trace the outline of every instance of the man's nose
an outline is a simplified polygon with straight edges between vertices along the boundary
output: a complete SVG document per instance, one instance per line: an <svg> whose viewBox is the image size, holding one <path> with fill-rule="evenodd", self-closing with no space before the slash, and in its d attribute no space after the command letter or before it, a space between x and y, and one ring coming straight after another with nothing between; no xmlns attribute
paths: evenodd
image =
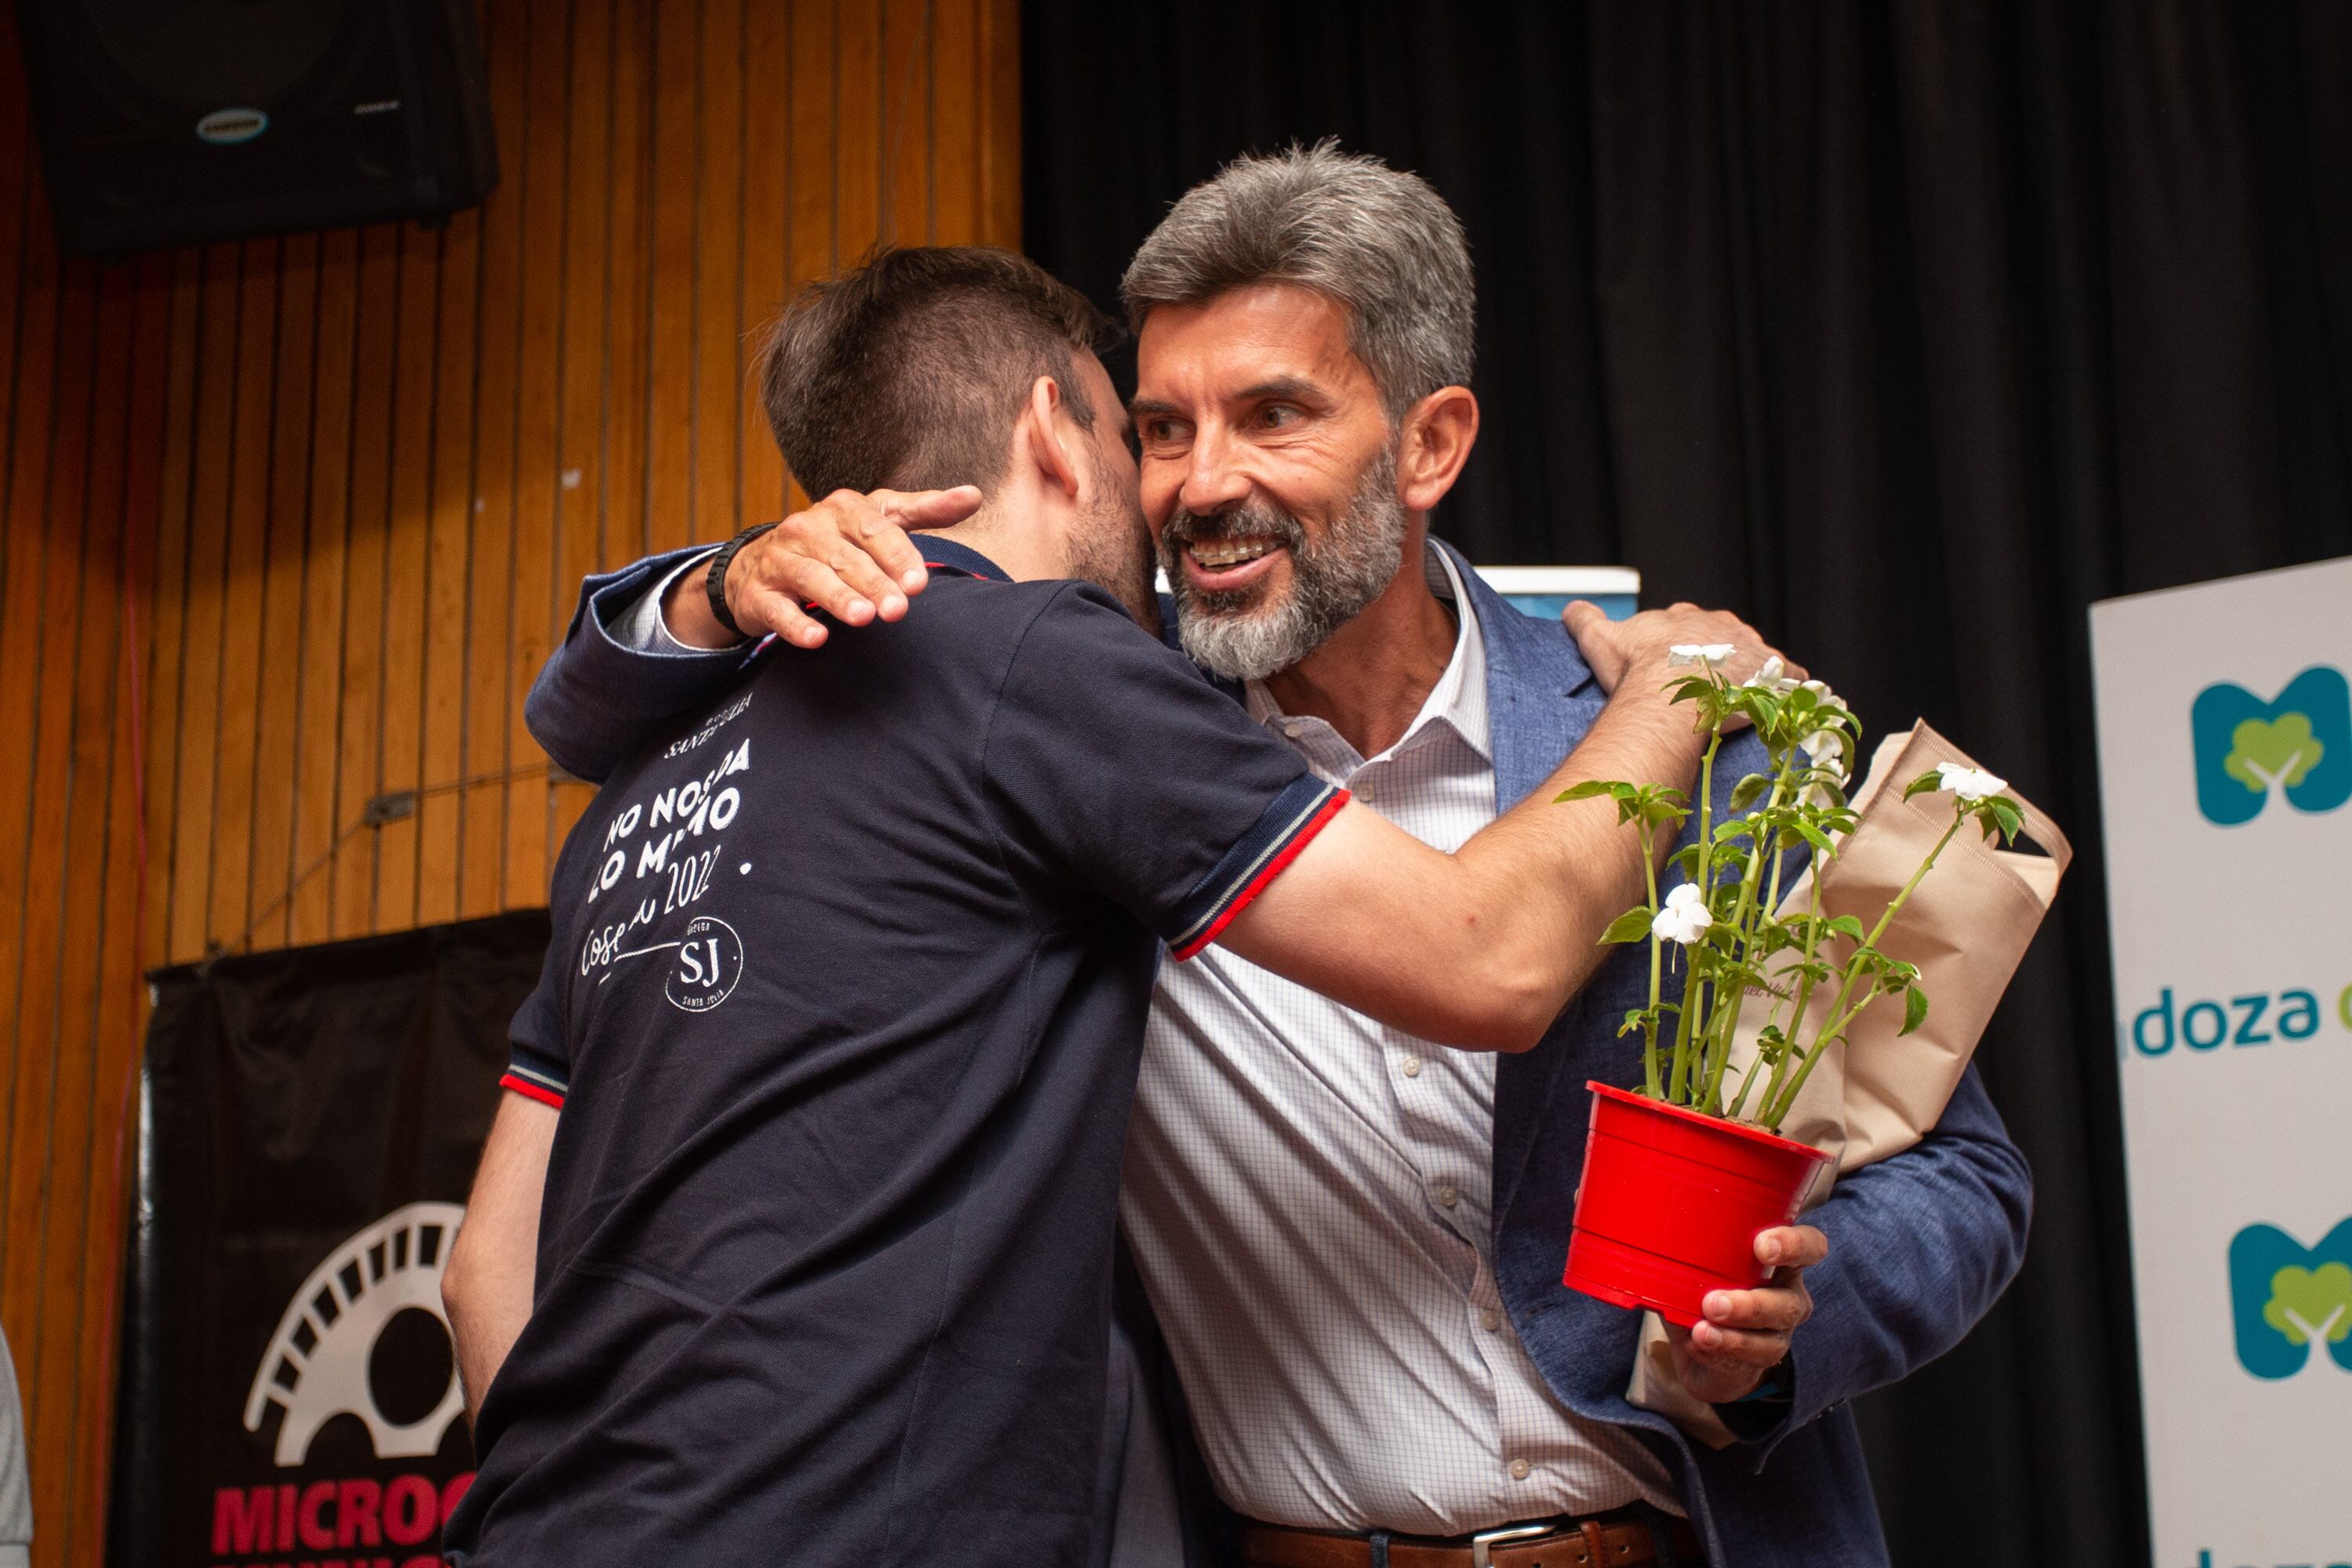
<svg viewBox="0 0 2352 1568"><path fill-rule="evenodd" d="M1188 457L1182 483L1178 497L1180 507L1195 517L1221 512L1244 500L1249 491L1249 481L1235 460L1234 446L1223 431L1198 431Z"/></svg>

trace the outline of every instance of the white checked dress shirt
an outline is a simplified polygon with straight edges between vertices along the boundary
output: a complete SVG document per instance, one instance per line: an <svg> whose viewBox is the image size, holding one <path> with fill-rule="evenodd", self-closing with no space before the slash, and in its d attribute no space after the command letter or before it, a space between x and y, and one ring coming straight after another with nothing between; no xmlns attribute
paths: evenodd
<svg viewBox="0 0 2352 1568"><path fill-rule="evenodd" d="M1551 1395L1505 1316L1489 1253L1495 1057L1428 1045L1213 947L1186 963L1163 963L1150 1018L1122 1190L1122 1221L1185 1390L1212 1476L1232 1507L1263 1521L1297 1527L1454 1536L1546 1515L1601 1511L1641 1499L1681 1513L1664 1466L1628 1432L1577 1418ZM1432 590L1456 607L1458 636L1449 665L1403 738L1366 760L1324 720L1286 716L1258 683L1248 688L1249 711L1298 751L1315 772L1432 847L1451 852L1496 816L1483 637L1449 560L1432 545L1426 567Z"/></svg>
<svg viewBox="0 0 2352 1568"><path fill-rule="evenodd" d="M1506 1318L1492 1266L1490 1210L1495 1057L1431 1046L1213 947L1188 963L1163 962L1150 1014L1127 1153L1120 1212L1135 1258L1181 1376L1206 1460L1226 1502L1256 1521L1305 1528L1454 1536L1550 1515L1603 1511L1639 1499L1683 1513L1664 1465L1628 1432L1577 1418L1551 1395ZM1425 567L1432 590L1457 609L1453 658L1402 739L1367 760L1322 719L1285 716L1259 683L1247 689L1249 712L1299 752L1313 771L1429 845L1451 852L1496 816L1483 636L1446 555L1430 546ZM683 654L659 616L666 577L614 628L644 650Z"/></svg>

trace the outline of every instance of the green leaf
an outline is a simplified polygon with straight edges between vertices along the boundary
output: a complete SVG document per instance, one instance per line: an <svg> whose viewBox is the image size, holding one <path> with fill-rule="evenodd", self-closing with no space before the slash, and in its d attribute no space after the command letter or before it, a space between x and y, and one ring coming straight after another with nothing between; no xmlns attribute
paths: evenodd
<svg viewBox="0 0 2352 1568"><path fill-rule="evenodd" d="M1928 1000L1926 993L1915 985L1906 991L1906 1021L1897 1037L1907 1035L1918 1028L1925 1020L1928 1012Z"/></svg>
<svg viewBox="0 0 2352 1568"><path fill-rule="evenodd" d="M1655 911L1646 906L1625 911L1608 926L1599 940L1601 944L1615 944L1637 942L1648 935Z"/></svg>
<svg viewBox="0 0 2352 1568"><path fill-rule="evenodd" d="M1986 808L1999 825L2005 842L2013 842L2022 826L2021 815L2013 804L2002 797L1996 796L1986 801Z"/></svg>
<svg viewBox="0 0 2352 1568"><path fill-rule="evenodd" d="M1667 869L1679 872L1685 881L1695 878L1702 846L1693 843L1675 852L1666 862Z"/></svg>
<svg viewBox="0 0 2352 1568"><path fill-rule="evenodd" d="M1610 782L1594 780L1578 783L1556 796L1554 804L1561 804L1591 798L1612 793L1620 786Z"/></svg>
<svg viewBox="0 0 2352 1568"><path fill-rule="evenodd" d="M1746 775L1734 788L1729 800L1729 809L1735 813L1746 812L1769 788L1772 781L1768 775L1759 773Z"/></svg>
<svg viewBox="0 0 2352 1568"><path fill-rule="evenodd" d="M1838 916L1825 922L1824 930L1828 932L1847 936L1859 942L1865 937L1865 931L1858 917L1849 914Z"/></svg>
<svg viewBox="0 0 2352 1568"><path fill-rule="evenodd" d="M1932 772L1922 775L1906 787L1902 798L1908 800L1923 794L1934 792L1941 788L1940 773Z"/></svg>
<svg viewBox="0 0 2352 1568"><path fill-rule="evenodd" d="M1846 807L1848 799L1842 784L1832 770L1824 767L1810 770L1806 784L1828 795L1832 803L1829 807L1816 808L1823 820ZM1849 823L1843 830L1850 831L1851 826Z"/></svg>
<svg viewBox="0 0 2352 1568"><path fill-rule="evenodd" d="M1834 848L1828 836L1811 823L1800 819L1790 824L1791 827L1817 852L1824 856L1834 856Z"/></svg>

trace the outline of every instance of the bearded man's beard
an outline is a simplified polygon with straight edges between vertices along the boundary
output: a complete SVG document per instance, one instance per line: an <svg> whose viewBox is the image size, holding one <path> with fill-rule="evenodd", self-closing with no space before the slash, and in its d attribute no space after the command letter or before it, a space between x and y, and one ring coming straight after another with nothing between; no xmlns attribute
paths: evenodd
<svg viewBox="0 0 2352 1568"><path fill-rule="evenodd" d="M1386 590L1399 569L1410 520L1396 494L1395 450L1390 446L1367 466L1345 512L1319 544L1311 544L1296 517L1261 501L1207 516L1177 510L1161 531L1160 559L1174 597L1181 645L1195 662L1217 676L1237 680L1260 679L1299 662ZM1192 584L1182 561L1187 545L1225 539L1270 539L1290 553L1288 592L1269 604L1274 590L1262 582L1234 590L1201 590Z"/></svg>
<svg viewBox="0 0 2352 1568"><path fill-rule="evenodd" d="M1136 483L1130 479L1123 481L1097 458L1092 458L1099 502L1084 533L1071 542L1068 574L1097 585L1112 595L1145 630L1158 637L1161 629L1159 600L1152 583L1153 552Z"/></svg>

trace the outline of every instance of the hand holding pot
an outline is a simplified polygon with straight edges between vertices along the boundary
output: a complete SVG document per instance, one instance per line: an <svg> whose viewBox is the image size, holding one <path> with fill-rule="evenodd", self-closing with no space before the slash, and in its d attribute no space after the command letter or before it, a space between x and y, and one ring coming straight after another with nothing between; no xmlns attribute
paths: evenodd
<svg viewBox="0 0 2352 1568"><path fill-rule="evenodd" d="M1775 1268L1769 1284L1755 1289L1709 1291L1703 1302L1704 1320L1691 1330L1667 1324L1667 1341L1676 1373L1690 1395L1706 1404L1723 1404L1747 1397L1789 1356L1793 1333L1811 1315L1813 1305L1802 1278L1804 1269L1823 1260L1829 1248L1826 1235L1812 1226L1769 1227L1756 1237L1758 1261Z"/></svg>

